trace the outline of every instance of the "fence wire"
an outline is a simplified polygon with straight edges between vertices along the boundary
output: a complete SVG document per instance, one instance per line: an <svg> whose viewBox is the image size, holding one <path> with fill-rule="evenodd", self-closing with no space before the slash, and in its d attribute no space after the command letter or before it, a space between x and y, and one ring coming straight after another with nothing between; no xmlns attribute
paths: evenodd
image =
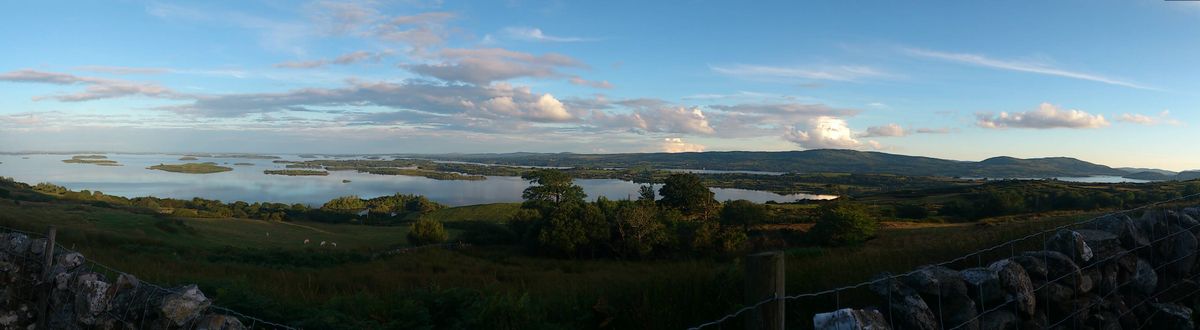
<svg viewBox="0 0 1200 330"><path fill-rule="evenodd" d="M946 261L921 267L904 273L888 275L858 283L820 291L772 297L745 306L733 312L687 329L698 330L711 327L723 327L723 323L777 300L790 301L831 296L838 311L842 307L841 298L845 293L867 288L885 282L889 284L886 300L888 304L887 323L896 326L892 311L892 290L890 284L923 271L929 267L947 267L975 258L976 267L984 267L983 258L985 254L996 252L1006 247L1009 249L1009 258L1018 256L1017 245L1039 237L1043 245L1042 251L1048 251L1048 236L1065 229L1084 226L1109 217L1119 217L1169 204L1200 197L1200 193L1196 193L1150 203L1133 208L1110 212L1097 216L1056 226L983 248ZM1166 226L1174 225L1178 228L1165 236L1159 238L1156 232L1147 233L1153 236L1148 244L1138 246L1101 259L1094 259L1065 275L1052 278L1047 265L1046 281L1033 289L1033 299L1037 299L1041 292L1051 285L1072 277L1089 276L1084 272L1131 255L1136 256L1139 251L1155 249L1161 243L1183 233L1191 235L1193 230L1200 230L1200 223L1193 224L1185 228L1177 223ZM935 313L941 329L958 329L966 327L992 312L1013 308L1014 315L1020 315L1017 303L1013 297L1006 295L1005 300L991 307L981 306L976 311L976 315L968 320L947 327L943 316L941 286L938 282L938 291L937 311L930 311ZM1127 306L1126 311L1118 316L1118 320L1133 312L1145 304L1157 302L1159 297L1170 292L1174 288L1182 283L1191 283L1197 286L1195 290L1174 299L1171 303L1191 297L1200 292L1200 284L1178 280L1167 288L1156 288L1156 293L1145 298L1132 306ZM1051 319L1048 307L1046 313L1046 324L1042 328L1053 328L1057 326L1064 326L1066 322L1075 322L1077 314L1092 309L1073 306L1073 312L1060 318ZM1189 258L1197 257L1199 247L1184 255L1151 268L1157 277L1161 273L1162 269ZM1128 279L1107 290L1100 298L1104 302L1134 280ZM1154 311L1143 320L1139 320L1139 328L1145 328L1158 311ZM981 305L985 302L981 285L978 300ZM1079 296L1079 292L1073 292L1072 301ZM1149 251L1149 257L1153 258L1157 251ZM1151 226L1152 231L1157 231L1157 226ZM1067 256L1074 262L1074 256ZM1092 283L1097 287L1101 283ZM1038 309L1046 308L1039 305Z"/></svg>
<svg viewBox="0 0 1200 330"><path fill-rule="evenodd" d="M130 289L133 293L123 298L124 307L117 310L106 310L103 315L120 323L125 329L155 329L167 327L182 329L192 329L209 328L209 324L203 324L206 315L217 314L235 317L247 329L284 329L293 330L297 328L247 315L237 311L211 303L181 326L162 324L148 324L155 316L149 314L169 296L184 293L180 288L169 288L138 279L136 287ZM136 278L136 276L85 257L83 258L84 264L77 267L84 267L104 277L110 285L114 285L122 275ZM5 288L15 293L14 297L26 297L29 303L38 303L31 298L37 296L32 290L38 290L38 285L41 281L41 276L15 281L16 287ZM22 263L18 267L25 269L31 265L37 266L44 271L44 257L33 257L32 253L14 254L6 254L16 258ZM46 238L45 234L32 232L4 226L0 226L2 234L17 233L25 235L30 241L30 249L35 240ZM54 257L78 252L56 241L54 248ZM92 324L91 328L106 328L99 324ZM45 285L52 285L53 279L49 279L51 283L41 283Z"/></svg>

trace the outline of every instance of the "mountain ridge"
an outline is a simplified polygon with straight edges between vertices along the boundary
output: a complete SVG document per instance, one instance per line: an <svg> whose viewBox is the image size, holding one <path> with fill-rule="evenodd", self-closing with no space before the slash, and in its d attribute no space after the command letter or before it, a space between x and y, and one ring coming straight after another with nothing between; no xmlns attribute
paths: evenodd
<svg viewBox="0 0 1200 330"><path fill-rule="evenodd" d="M466 161L510 165L557 166L572 167L624 167L653 166L662 168L803 173L816 173L825 172L887 174L922 176L1010 178L1030 178L1084 176L1125 176L1130 172L1069 157L1018 158L1006 156L993 157L977 162L942 159L930 157L903 155L872 151L859 151L839 149L816 149L801 151L723 151L676 153L630 153L608 154L546 153L511 153L436 155L419 155L423 157L439 160Z"/></svg>

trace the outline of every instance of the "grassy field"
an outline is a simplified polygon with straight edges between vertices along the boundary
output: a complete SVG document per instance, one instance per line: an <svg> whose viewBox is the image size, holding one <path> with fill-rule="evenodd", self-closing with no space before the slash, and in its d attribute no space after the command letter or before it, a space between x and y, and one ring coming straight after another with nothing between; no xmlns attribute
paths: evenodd
<svg viewBox="0 0 1200 330"><path fill-rule="evenodd" d="M721 258L639 261L599 260L567 260L528 256L515 246L478 246L456 251L433 249L378 259L368 257L373 253L405 244L406 227L373 227L341 224L283 223L235 219L173 219L67 202L17 204L0 198L0 225L41 232L49 225L59 226L61 241L97 261L161 284L197 283L220 304L251 314L310 328L396 328L394 320L406 318L394 310L416 297L430 297L432 306L468 291L482 294L465 300L509 301L503 305L529 320L519 329L535 324L550 328L682 328L713 319L742 307L740 260ZM877 238L861 246L837 248L795 248L787 251L787 284L789 293L811 292L862 281L882 271L902 272L923 264L943 261L1011 238L1090 215L1066 212L1035 217L1021 216L993 219L975 224L884 226ZM831 310L835 304L872 303L874 299L861 289L835 297L822 297L789 303L792 324L808 324L810 313ZM443 221L494 221L517 208L518 204L492 204L444 209L429 215ZM963 268L1007 256L1012 251L1004 250L956 266ZM303 240L338 242L338 248L303 245Z"/></svg>

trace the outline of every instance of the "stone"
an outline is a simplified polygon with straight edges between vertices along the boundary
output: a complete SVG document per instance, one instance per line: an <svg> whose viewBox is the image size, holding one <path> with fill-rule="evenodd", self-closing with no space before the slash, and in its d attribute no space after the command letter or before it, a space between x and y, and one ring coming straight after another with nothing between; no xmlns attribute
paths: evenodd
<svg viewBox="0 0 1200 330"><path fill-rule="evenodd" d="M1127 216L1123 215L1117 216L1111 214L1088 223L1085 228L1100 230L1116 235L1119 239L1122 247L1131 250L1149 245L1150 241L1143 231L1139 227L1135 225L1134 221Z"/></svg>
<svg viewBox="0 0 1200 330"><path fill-rule="evenodd" d="M182 326L195 319L206 309L211 305L211 301L194 285L188 285L165 297L161 306L160 311L165 318L176 326Z"/></svg>
<svg viewBox="0 0 1200 330"><path fill-rule="evenodd" d="M1080 263L1080 265L1107 261L1118 257L1120 252L1125 251L1121 246L1118 236L1105 231L1088 229L1083 229L1074 231L1082 237L1084 242L1093 255L1093 259L1086 263Z"/></svg>
<svg viewBox="0 0 1200 330"><path fill-rule="evenodd" d="M1091 290L1091 281L1085 281L1079 268L1067 255L1053 251L1036 251L1023 253L1023 256L1031 257L1035 259L1039 259L1045 266L1044 281L1053 282L1070 285L1072 290L1084 292ZM1018 260L1024 266L1024 262Z"/></svg>
<svg viewBox="0 0 1200 330"><path fill-rule="evenodd" d="M998 275L1001 289L1005 292L1007 301L1016 305L1018 311L1028 317L1034 314L1036 307L1036 297L1033 290L1033 285L1026 271L1016 262L1010 259L1005 259L993 263L987 267Z"/></svg>
<svg viewBox="0 0 1200 330"><path fill-rule="evenodd" d="M30 239L26 235L19 233L9 233L7 236L7 242L8 240L7 248L9 252L18 255L22 255L28 252L29 247L30 243Z"/></svg>
<svg viewBox="0 0 1200 330"><path fill-rule="evenodd" d="M1195 328L1193 321L1191 320L1192 310L1186 307L1174 304L1165 304L1153 303L1150 307L1153 312L1152 316L1149 321L1149 328L1167 330L1181 330L1186 329L1190 330Z"/></svg>
<svg viewBox="0 0 1200 330"><path fill-rule="evenodd" d="M986 313L981 317L980 326L983 329L1012 330L1021 329L1021 320L1009 310L996 310Z"/></svg>
<svg viewBox="0 0 1200 330"><path fill-rule="evenodd" d="M1138 258L1136 271L1133 278L1131 279L1133 288L1144 295L1150 295L1154 293L1158 283L1158 277L1152 265L1143 259Z"/></svg>
<svg viewBox="0 0 1200 330"><path fill-rule="evenodd" d="M200 330L241 330L246 328L237 317L220 314L210 314L203 317L197 324L195 329ZM860 327L848 328L833 327L824 329L889 329L878 311L869 311L875 313L872 315L867 315L864 317L875 317L874 319L870 319L865 322L856 323ZM814 316L814 323L815 325L816 316ZM823 329L819 327L816 329Z"/></svg>
<svg viewBox="0 0 1200 330"><path fill-rule="evenodd" d="M968 288L969 296L984 310L1005 302L1006 295L1001 286L999 277L996 271L982 267L964 269L961 273Z"/></svg>
<svg viewBox="0 0 1200 330"><path fill-rule="evenodd" d="M40 239L35 239L31 241L30 246L30 251L32 255L37 256L42 256L45 250L47 239L43 238L38 238Z"/></svg>
<svg viewBox="0 0 1200 330"><path fill-rule="evenodd" d="M1068 256L1077 264L1083 264L1091 260L1093 256L1093 252L1086 242L1083 235L1078 232L1064 229L1059 231L1046 242L1046 246L1048 250L1058 252Z"/></svg>
<svg viewBox="0 0 1200 330"><path fill-rule="evenodd" d="M72 287L73 295L75 296L74 307L75 315L78 322L87 325L95 324L98 316L106 310L109 296L107 294L110 285L104 281L98 273L81 273L76 276Z"/></svg>
<svg viewBox="0 0 1200 330"><path fill-rule="evenodd" d="M881 312L874 310L866 310L846 308L832 312L815 314L813 320L814 330L878 330L891 329ZM204 328L205 324L199 329L234 329L232 328L218 328L216 327Z"/></svg>
<svg viewBox="0 0 1200 330"><path fill-rule="evenodd" d="M1170 245L1163 249L1165 261L1172 263L1166 267L1169 273L1181 278L1188 276L1195 265L1196 257L1196 251L1199 243L1194 235L1190 232L1176 226L1171 226L1172 239L1164 241Z"/></svg>
<svg viewBox="0 0 1200 330"><path fill-rule="evenodd" d="M976 304L969 296L969 292L963 277L961 273L942 266L924 266L901 279L903 283L915 289L930 308L941 320L941 324L947 327L969 330L978 329L978 322L976 318Z"/></svg>
<svg viewBox="0 0 1200 330"><path fill-rule="evenodd" d="M59 255L56 258L55 264L55 268L60 268L67 271L72 270L81 265L84 264L85 260L84 256L77 252L72 252Z"/></svg>
<svg viewBox="0 0 1200 330"><path fill-rule="evenodd" d="M898 279L892 279L890 273L882 273L872 283L869 288L886 301L884 309L891 315L889 319L896 323L892 325L900 329L930 330L939 328L937 320L927 304L914 289L904 284Z"/></svg>

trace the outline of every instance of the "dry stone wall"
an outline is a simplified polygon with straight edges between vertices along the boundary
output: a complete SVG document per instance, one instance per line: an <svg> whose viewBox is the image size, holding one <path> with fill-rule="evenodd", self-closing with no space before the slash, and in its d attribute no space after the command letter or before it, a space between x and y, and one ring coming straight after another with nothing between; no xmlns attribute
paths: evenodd
<svg viewBox="0 0 1200 330"><path fill-rule="evenodd" d="M813 325L816 329L1189 329L1196 329L1193 309L1200 301L1200 264L1196 261L1200 230L1200 207L1171 210L1150 210L1136 219L1123 215L1106 216L1070 229L1060 230L1045 240L1043 250L1022 252L982 267L955 270L940 266L925 266L903 276L880 275L870 288L879 298L879 305L863 308L847 308L814 316Z"/></svg>
<svg viewBox="0 0 1200 330"><path fill-rule="evenodd" d="M76 252L56 251L48 275L44 271L46 238L33 239L22 233L0 233L0 299L0 328L7 329L219 329L237 330L245 328L238 318L214 312L211 308L212 302L194 285L171 288L164 288L140 281L132 275L120 273L113 279L93 270L82 255ZM41 306L46 306L43 313Z"/></svg>

